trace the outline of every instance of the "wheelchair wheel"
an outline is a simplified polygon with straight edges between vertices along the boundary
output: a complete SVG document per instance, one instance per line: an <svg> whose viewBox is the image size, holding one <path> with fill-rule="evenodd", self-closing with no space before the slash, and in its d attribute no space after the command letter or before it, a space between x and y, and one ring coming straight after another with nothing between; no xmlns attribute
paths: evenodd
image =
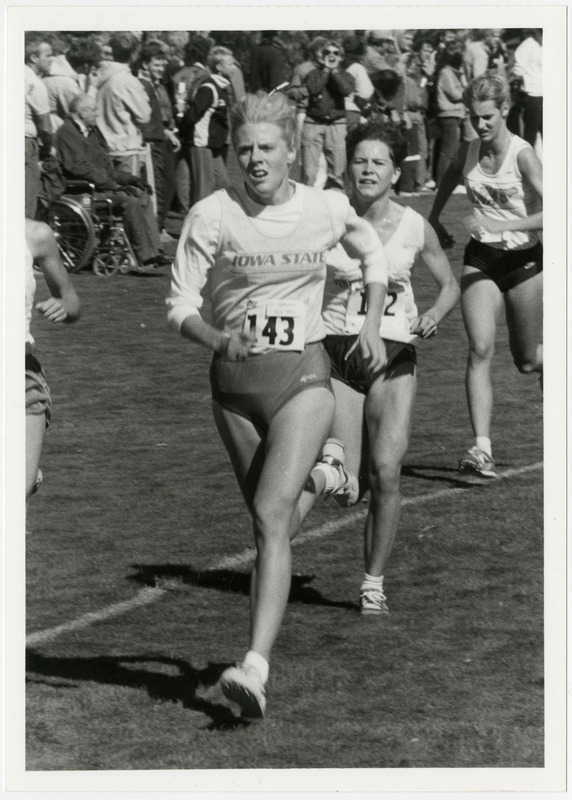
<svg viewBox="0 0 572 800"><path fill-rule="evenodd" d="M68 272L76 272L89 264L96 248L96 235L94 223L85 208L74 197L62 196L49 207L47 213L47 221L53 231L58 244L62 261Z"/></svg>
<svg viewBox="0 0 572 800"><path fill-rule="evenodd" d="M93 263L93 270L100 277L110 277L119 272L123 274L137 270L138 262L123 228L122 224L114 224L102 233L98 254Z"/></svg>

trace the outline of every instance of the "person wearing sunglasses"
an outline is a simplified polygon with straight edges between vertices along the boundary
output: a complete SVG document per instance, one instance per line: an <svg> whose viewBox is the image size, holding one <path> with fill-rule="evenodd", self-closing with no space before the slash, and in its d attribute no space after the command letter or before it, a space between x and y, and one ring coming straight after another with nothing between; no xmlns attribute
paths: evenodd
<svg viewBox="0 0 572 800"><path fill-rule="evenodd" d="M312 187L316 181L321 154L325 156L327 167L327 179L325 188L343 188L346 163L345 148L345 141L347 130L346 122L345 99L355 90L354 79L342 66L343 58L343 49L337 41L331 40L325 43L317 57L318 66L306 76L305 83L308 90L308 107L301 140L303 183Z"/></svg>

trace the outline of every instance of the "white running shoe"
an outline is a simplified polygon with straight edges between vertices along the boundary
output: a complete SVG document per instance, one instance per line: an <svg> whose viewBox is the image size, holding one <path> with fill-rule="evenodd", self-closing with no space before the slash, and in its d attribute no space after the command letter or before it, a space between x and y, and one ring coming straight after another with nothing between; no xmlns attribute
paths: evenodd
<svg viewBox="0 0 572 800"><path fill-rule="evenodd" d="M257 718L264 717L266 706L265 686L259 671L253 665L238 664L226 669L220 679L220 685L225 696L240 706L243 716Z"/></svg>
<svg viewBox="0 0 572 800"><path fill-rule="evenodd" d="M388 616L390 613L383 590L379 589L362 589L360 593L360 610L362 615L384 615Z"/></svg>
<svg viewBox="0 0 572 800"><path fill-rule="evenodd" d="M347 506L353 505L357 502L359 495L359 486L357 477L346 471L342 463L337 459L329 455L324 455L316 464L313 469L321 471L325 475L326 481L326 487L324 491L324 496L333 496L340 505Z"/></svg>
<svg viewBox="0 0 572 800"><path fill-rule="evenodd" d="M464 472L470 472L488 478L496 478L496 467L492 457L475 445L467 451L463 458L459 461L459 471Z"/></svg>

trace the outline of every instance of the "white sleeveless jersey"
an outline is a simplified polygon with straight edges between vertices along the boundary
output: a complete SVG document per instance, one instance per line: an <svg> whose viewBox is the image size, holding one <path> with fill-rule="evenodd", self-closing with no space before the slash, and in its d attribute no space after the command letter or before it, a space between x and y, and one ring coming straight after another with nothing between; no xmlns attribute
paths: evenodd
<svg viewBox="0 0 572 800"><path fill-rule="evenodd" d="M507 154L499 171L492 176L482 171L479 162L480 139L476 139L470 143L463 171L464 179L468 198L475 210L495 220L511 220L528 217L541 209L540 199L528 184L524 182L517 162L518 153L531 145L514 134L511 139ZM508 250L529 248L538 242L538 231L506 231L502 233L491 233L483 229L472 234L474 238L495 248Z"/></svg>
<svg viewBox="0 0 572 800"><path fill-rule="evenodd" d="M32 345L34 342L30 329L36 286L36 282L33 267L33 257L31 252L26 242L25 249L25 342Z"/></svg>
<svg viewBox="0 0 572 800"><path fill-rule="evenodd" d="M326 334L321 315L327 253L346 232L346 224L355 212L341 192L326 192L294 183L295 193L286 203L274 206L262 206L255 203L244 193L233 189L218 191L196 204L183 229L172 274L171 294L167 300L170 321L180 326L188 313L197 313L202 304L201 291L207 279L213 325L218 329L247 334L255 339L252 354L274 349L302 351L306 344L322 340ZM372 230L371 253L378 249L378 242Z"/></svg>
<svg viewBox="0 0 572 800"><path fill-rule="evenodd" d="M424 247L424 218L411 208L406 207L396 230L383 246L389 262L389 279L380 331L381 338L404 342L409 342L416 338L409 330L412 323L418 315L410 280L412 267L417 255ZM340 244L328 254L326 287L322 313L327 333L335 335L350 335L359 333L363 325L366 311L366 298L358 261L349 258Z"/></svg>

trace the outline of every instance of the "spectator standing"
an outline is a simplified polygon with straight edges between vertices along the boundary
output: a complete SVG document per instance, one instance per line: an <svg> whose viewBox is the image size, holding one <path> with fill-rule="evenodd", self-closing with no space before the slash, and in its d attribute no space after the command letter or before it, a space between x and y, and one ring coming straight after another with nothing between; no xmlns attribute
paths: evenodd
<svg viewBox="0 0 572 800"><path fill-rule="evenodd" d="M530 29L525 39L515 50L513 74L522 81L523 99L523 118L524 128L523 137L531 146L535 147L538 135L542 135L543 99L543 67L542 48L543 34L542 29Z"/></svg>
<svg viewBox="0 0 572 800"><path fill-rule="evenodd" d="M440 128L440 146L437 167L437 184L439 184L444 174L455 155L460 144L463 122L466 116L466 108L463 101L463 93L466 83L463 72L463 56L461 47L457 42L448 46L442 58L443 65L438 74L436 92L436 100L437 116Z"/></svg>
<svg viewBox="0 0 572 800"><path fill-rule="evenodd" d="M165 222L175 194L175 154L181 147L180 142L174 130L174 115L168 92L163 80L167 59L166 52L158 41L150 41L144 47L141 58L142 71L140 75L140 80L147 94L151 109L151 121L142 127L144 141L150 146L156 199L156 214L159 231L167 238L164 232Z"/></svg>
<svg viewBox="0 0 572 800"><path fill-rule="evenodd" d="M140 45L137 38L130 32L114 33L109 42L113 56L113 61L102 63L97 98L97 115L98 127L105 139L113 156L118 160L125 169L140 175L140 159L143 160L143 141L142 126L149 122L151 115L151 110L147 94L140 81L132 74L130 66Z"/></svg>
<svg viewBox="0 0 572 800"><path fill-rule="evenodd" d="M302 134L302 153L303 183L314 187L318 171L321 153L325 155L328 175L325 188L337 187L343 189L346 163L345 140L347 130L345 104L345 100L354 90L354 79L342 67L343 52L340 44L335 40L330 40L324 46L318 58L319 66L307 75L306 80L309 96L307 113Z"/></svg>
<svg viewBox="0 0 572 800"><path fill-rule="evenodd" d="M190 37L185 47L184 54L184 65L173 77L174 96L177 115L175 120L178 128L185 114L189 109L197 89L210 75L210 71L206 65L212 42L207 37L197 34ZM191 203L191 174L190 169L192 137L187 138L181 134L181 148L179 152L179 158L176 166L175 189L178 206L184 215L188 213Z"/></svg>
<svg viewBox="0 0 572 800"><path fill-rule="evenodd" d="M123 215L125 230L143 272L150 272L168 262L160 255L159 233L146 183L139 178L114 165L106 140L96 125L96 99L81 93L73 99L70 106L70 117L58 130L55 138L58 155L64 175L69 178L88 181L95 185L97 199L111 198L114 209Z"/></svg>
<svg viewBox="0 0 572 800"><path fill-rule="evenodd" d="M70 47L66 55L67 60L77 76L80 91L95 97L97 93L97 85L99 81L99 74L98 70L101 62L101 51L99 46L94 40L86 39L87 40L80 39L72 42Z"/></svg>
<svg viewBox="0 0 572 800"><path fill-rule="evenodd" d="M385 70L391 69L399 72L403 72L399 59L397 44L392 30L373 30L368 32L367 39L366 51L363 58L363 64L370 76L375 73Z"/></svg>
<svg viewBox="0 0 572 800"><path fill-rule="evenodd" d="M488 71L490 59L493 51L494 33L492 29L480 29L472 32L472 40L466 42L463 61L466 79L468 83Z"/></svg>
<svg viewBox="0 0 572 800"><path fill-rule="evenodd" d="M191 206L216 190L226 187L228 183L226 163L228 132L228 107L232 100L231 85L227 76L232 68L234 59L229 50L224 47L213 47L209 55L208 64L211 74L198 87L189 107L180 122L179 128L182 136L190 142Z"/></svg>
<svg viewBox="0 0 572 800"><path fill-rule="evenodd" d="M52 145L52 129L48 91L41 77L49 74L53 56L51 44L39 36L33 35L26 39L25 48L25 210L26 218L31 219L35 218L40 188L40 158L50 153Z"/></svg>
<svg viewBox="0 0 572 800"><path fill-rule="evenodd" d="M429 140L429 119L431 95L435 70L435 54L433 46L429 40L421 40L403 61L406 72L406 77L411 81L410 92L410 101L407 108L410 124L411 136L415 144L415 152L419 154L419 160L414 163L414 191L429 191L432 186L428 186L430 173L429 160L430 153ZM402 181L402 189L406 191L406 186Z"/></svg>
<svg viewBox="0 0 572 800"><path fill-rule="evenodd" d="M72 98L80 92L79 77L67 59L68 42L60 36L56 36L51 39L52 49L54 54L50 64L50 73L43 79L47 88L51 111L52 128L54 132L63 123L69 112L69 105Z"/></svg>
<svg viewBox="0 0 572 800"><path fill-rule="evenodd" d="M348 134L358 123L366 121L361 113L367 109L374 93L374 88L367 71L362 62L366 52L366 46L363 40L356 36L348 36L343 41L343 46L346 57L346 72L351 75L354 81L354 91L345 98L347 126Z"/></svg>
<svg viewBox="0 0 572 800"><path fill-rule="evenodd" d="M279 38L277 31L262 31L260 42L251 49L250 74L250 92L255 93L260 90L269 92L287 80L287 67L282 43Z"/></svg>

